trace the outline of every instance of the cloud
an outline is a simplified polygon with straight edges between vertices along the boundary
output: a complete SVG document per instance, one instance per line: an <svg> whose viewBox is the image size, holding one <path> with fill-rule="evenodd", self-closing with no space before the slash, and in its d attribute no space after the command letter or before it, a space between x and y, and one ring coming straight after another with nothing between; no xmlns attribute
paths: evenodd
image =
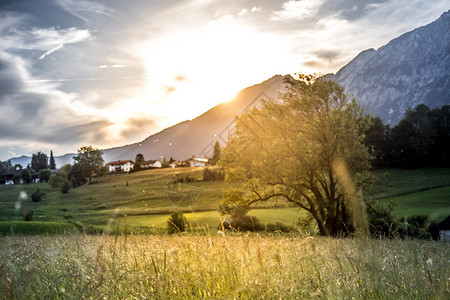
<svg viewBox="0 0 450 300"><path fill-rule="evenodd" d="M331 62L331 61L339 56L341 52L341 50L326 49L322 49L315 52L316 56L321 59L327 60Z"/></svg>
<svg viewBox="0 0 450 300"><path fill-rule="evenodd" d="M103 15L115 18L115 12L114 10L99 3L94 1L76 0L54 0L54 3L71 14L81 19L86 22L88 22L87 14L92 13Z"/></svg>
<svg viewBox="0 0 450 300"><path fill-rule="evenodd" d="M175 81L179 82L183 82L188 80L188 77L185 75L176 75L174 79L175 79Z"/></svg>
<svg viewBox="0 0 450 300"><path fill-rule="evenodd" d="M122 130L120 134L123 138L131 139L136 138L142 138L142 133L145 132L150 132L152 131L150 130L155 128L157 124L153 118L145 117L142 117L138 118L134 118L128 119L126 125L126 129Z"/></svg>
<svg viewBox="0 0 450 300"><path fill-rule="evenodd" d="M38 58L40 59L38 60L41 60L45 58L47 56L60 49L65 45L63 44L61 44L52 49L46 52Z"/></svg>
<svg viewBox="0 0 450 300"><path fill-rule="evenodd" d="M271 20L276 21L288 20L293 19L302 19L314 16L325 0L303 0L297 1L291 0L283 3L283 9L279 11L275 11L272 16Z"/></svg>

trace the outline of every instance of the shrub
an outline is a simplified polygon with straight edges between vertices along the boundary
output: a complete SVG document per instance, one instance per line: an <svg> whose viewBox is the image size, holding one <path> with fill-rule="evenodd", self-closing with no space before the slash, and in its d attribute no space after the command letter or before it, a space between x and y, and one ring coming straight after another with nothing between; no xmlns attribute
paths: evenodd
<svg viewBox="0 0 450 300"><path fill-rule="evenodd" d="M262 231L265 229L264 227L261 223L255 216L243 215L233 215L228 217L219 225L219 229L224 229L222 230L230 229L238 231Z"/></svg>
<svg viewBox="0 0 450 300"><path fill-rule="evenodd" d="M40 182L48 182L50 177L52 173L50 169L43 169L39 170L39 178Z"/></svg>
<svg viewBox="0 0 450 300"><path fill-rule="evenodd" d="M37 190L32 193L31 198L33 202L40 202L45 194L46 193L41 192L39 188Z"/></svg>
<svg viewBox="0 0 450 300"><path fill-rule="evenodd" d="M68 193L70 189L70 184L68 180L66 179L65 178L63 183L64 184L62 184L60 189L62 193Z"/></svg>
<svg viewBox="0 0 450 300"><path fill-rule="evenodd" d="M169 234L177 233L186 231L189 227L189 225L186 218L184 217L182 212L176 212L172 213L167 222L167 229Z"/></svg>
<svg viewBox="0 0 450 300"><path fill-rule="evenodd" d="M217 180L223 181L225 178L225 172L223 169L213 168L214 169L209 168L205 168L203 172L203 181L219 181Z"/></svg>
<svg viewBox="0 0 450 300"><path fill-rule="evenodd" d="M401 238L405 238L407 237L411 238L424 239L429 239L432 237L428 230L429 230L429 225L427 222L429 216L423 215L417 215L404 218L399 222L398 227L398 233Z"/></svg>

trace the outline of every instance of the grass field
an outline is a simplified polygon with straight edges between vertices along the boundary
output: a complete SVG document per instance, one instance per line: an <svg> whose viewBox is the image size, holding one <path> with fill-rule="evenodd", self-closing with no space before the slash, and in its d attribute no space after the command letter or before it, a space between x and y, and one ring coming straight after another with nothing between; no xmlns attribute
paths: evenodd
<svg viewBox="0 0 450 300"><path fill-rule="evenodd" d="M164 232L168 216L174 211L182 210L195 230L216 230L221 220L216 208L222 196L223 189L229 187L238 187L239 183L225 184L221 181L211 182L201 182L203 169L182 168L180 169L156 169L127 174L106 176L95 179L95 183L70 190L68 194L50 190L49 184L9 185L0 185L0 221L22 221L21 210L15 208L19 194L22 190L29 196L38 188L46 194L42 202L36 203L27 200L27 210L33 210L33 221L64 223L76 223L88 231L102 230L110 232L119 229L127 228L128 232L139 233L160 233ZM379 179L372 197L380 201L395 203L394 214L398 217L420 214L427 214L433 219L439 221L450 214L450 169L433 169L403 170L382 170L374 173ZM256 206L249 214L259 217L262 223L271 223L280 222L290 226L295 225L301 211L294 207L286 207L285 203L272 204ZM188 177L196 181L181 184Z"/></svg>
<svg viewBox="0 0 450 300"><path fill-rule="evenodd" d="M284 237L280 236L264 237L256 234L236 235L193 235L185 236L147 235L143 236L111 235L27 236L12 236L0 237L0 295L1 299L447 299L450 293L448 259L450 255L450 249L446 243L429 241L357 239L343 239L316 237Z"/></svg>

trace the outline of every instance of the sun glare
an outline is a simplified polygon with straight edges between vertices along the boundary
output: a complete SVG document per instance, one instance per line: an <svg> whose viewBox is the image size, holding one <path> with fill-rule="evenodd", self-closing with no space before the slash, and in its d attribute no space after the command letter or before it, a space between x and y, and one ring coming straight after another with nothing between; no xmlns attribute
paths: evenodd
<svg viewBox="0 0 450 300"><path fill-rule="evenodd" d="M159 39L142 45L139 52L143 57L147 78L146 97L149 103L156 103L161 113L170 112L179 121L193 118L220 103L232 99L239 90L260 82L276 74L276 70L280 70L280 66L287 65L285 61L294 61L285 42L273 35L263 34L232 20L223 19L209 22L204 27L197 29L187 29L167 34Z"/></svg>

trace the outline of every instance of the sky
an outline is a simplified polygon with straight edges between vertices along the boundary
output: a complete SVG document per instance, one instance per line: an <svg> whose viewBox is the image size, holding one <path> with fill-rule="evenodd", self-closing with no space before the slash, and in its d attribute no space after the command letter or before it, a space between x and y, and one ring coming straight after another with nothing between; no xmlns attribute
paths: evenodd
<svg viewBox="0 0 450 300"><path fill-rule="evenodd" d="M177 0L0 0L0 160L40 152L49 154L51 149L56 156L74 152L83 145L90 145L102 149L138 142L153 134L182 121L192 119L220 103L231 99L241 89L261 82L277 74L312 73L322 74L335 73L363 50L380 47L402 34L433 21L450 8L448 0L279 0Z"/></svg>

